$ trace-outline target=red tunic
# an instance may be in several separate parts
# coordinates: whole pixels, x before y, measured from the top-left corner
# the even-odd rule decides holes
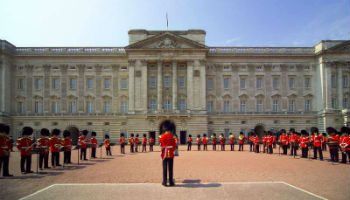
[[[119,144],[125,144],[126,140],[125,141],[125,137],[120,137],[119,140]],[[105,139],[105,141],[106,141],[106,140]],[[109,141],[109,140],[108,139],[108,141]]]
[[[67,138],[64,138],[63,142],[65,152],[66,151],[71,151],[72,149],[72,139],[70,137],[66,137]]]
[[[63,143],[61,139],[57,137],[52,137],[49,139],[50,151],[51,152],[59,152],[62,145],[64,145],[61,143]]]
[[[201,144],[202,140],[201,142],[201,138],[196,138],[196,140],[197,144]]]
[[[322,142],[323,138],[324,137],[320,135],[316,135],[313,140],[313,143],[314,147],[321,147]]]
[[[245,136],[241,136],[243,137],[239,136],[239,144],[242,145],[243,145],[245,140]]]
[[[46,137],[42,137],[37,140],[38,146],[39,147],[41,152],[47,154],[49,153],[49,138]]]
[[[135,144],[139,144],[139,138],[137,136],[134,141]]]
[[[161,157],[162,159],[169,158],[174,158],[174,153],[176,146],[176,142],[174,136],[169,132],[165,132],[165,133],[161,135],[160,140],[160,145],[162,149]]]
[[[340,139],[340,144],[339,144],[341,148],[344,148],[345,145],[345,149],[344,150],[346,151],[350,151],[350,136],[341,136]]]
[[[280,143],[283,145],[288,145],[289,143],[289,139],[287,135],[281,135],[280,138]]]
[[[308,147],[309,137],[305,136],[302,136],[300,139],[300,147],[303,148],[307,148]]]
[[[146,145],[147,143],[147,138],[145,137],[143,137],[142,142],[143,145]]]
[[[187,140],[188,143],[192,142],[192,137],[188,137]]]
[[[155,141],[154,138],[151,137],[149,140],[149,144],[152,145],[154,145]]]
[[[129,139],[129,144],[132,145],[135,143],[135,139],[132,137],[130,138]]]
[[[90,139],[92,147],[93,148],[97,148],[98,144],[97,139],[93,137],[93,138]]]
[[[266,142],[268,146],[271,146],[273,143],[273,137],[271,136],[267,136],[266,138]]]
[[[21,156],[27,156],[31,155],[32,145],[32,139],[28,137],[23,137],[18,139],[17,140],[17,147],[20,151],[21,152]]]
[[[109,139],[105,139],[104,142],[104,144],[105,148],[109,148],[110,146],[110,140]],[[120,137],[120,139],[121,139],[121,138]],[[124,140],[124,142],[125,142],[125,141]]]
[[[217,144],[217,140],[216,137],[212,137],[212,144],[215,145]]]
[[[254,136],[256,137],[253,137],[253,142],[256,146],[257,145],[260,143],[260,140],[258,136]]]
[[[0,135],[0,157],[1,157],[8,154],[9,150],[10,150],[9,139],[6,135]]]
[[[204,145],[208,144],[208,138],[207,137],[203,137],[202,141]]]
[[[229,137],[229,143],[230,145],[234,144],[235,139],[233,135]]]
[[[80,138],[77,140],[79,140],[79,144],[82,149],[86,149],[87,147],[86,136],[82,135],[78,137]]]
[[[220,144],[223,145],[224,145],[226,140],[225,137],[220,137]]]

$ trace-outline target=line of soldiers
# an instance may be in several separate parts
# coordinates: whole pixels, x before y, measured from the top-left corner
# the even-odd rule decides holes
[[[153,151],[153,147],[155,144],[155,138],[151,137],[147,138],[146,134],[143,134],[143,138],[140,141],[139,134],[133,135],[135,134],[131,133],[129,139],[128,137],[128,141],[125,137],[124,133],[121,133],[121,135],[119,141],[121,152],[123,154],[125,154],[125,145],[127,145],[127,140],[130,146],[130,152],[132,153],[139,152],[139,146],[142,145],[142,152],[147,152],[147,144],[149,144],[149,149],[151,153]]]

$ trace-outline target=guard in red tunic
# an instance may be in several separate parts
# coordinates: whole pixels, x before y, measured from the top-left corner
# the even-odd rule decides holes
[[[342,135],[340,138],[340,141],[339,146],[341,151],[342,159],[341,163],[347,163],[347,156],[350,163],[350,139],[349,135],[350,131],[350,128],[346,127],[342,127],[340,131],[341,131]]]
[[[309,131],[311,131],[310,142],[309,141],[310,145],[310,148],[313,149],[314,148],[314,144],[315,132],[314,134],[312,130]]]
[[[253,138],[254,137],[253,132],[251,132],[247,135],[249,135],[248,138],[249,148],[250,152],[254,151],[254,147]]]
[[[221,151],[225,151],[225,147],[226,139],[223,133],[219,136],[220,147],[221,145]]]
[[[96,155],[96,150],[98,146],[98,142],[96,138],[96,134],[97,136],[96,132],[92,131],[91,133],[91,137],[90,141],[91,145],[91,158],[97,158]]]
[[[137,133],[134,141],[135,148],[135,152],[138,152],[138,147],[140,143],[139,137],[139,133],[138,135]]]
[[[120,136],[119,141],[121,152],[121,154],[125,154],[125,150],[126,140],[124,133],[121,133]],[[109,140],[109,135],[108,138]]]
[[[104,143],[103,141],[105,148],[107,157],[108,156],[112,156],[111,149],[110,138],[108,134],[105,134],[104,141]],[[121,153],[124,154],[125,154],[125,150],[124,145],[125,141],[124,134],[120,134],[122,135],[120,139],[120,144],[122,145],[123,142],[123,148],[121,148]]]
[[[10,131],[10,127],[7,125],[1,123],[0,126],[0,171],[1,173],[1,168],[3,168],[3,177],[11,177],[14,175],[9,174],[9,161],[11,148],[10,139],[8,136]]]
[[[299,144],[299,137],[294,128],[291,128],[290,131],[291,134],[290,139],[291,148],[290,155],[293,156],[297,156],[297,152]]]
[[[286,155],[287,155],[287,151],[289,144],[289,138],[286,134],[286,130],[285,129],[281,129],[280,131],[281,135],[279,139],[280,146],[281,146],[283,150],[283,154]]]
[[[146,134],[143,134],[142,143],[142,152],[147,152],[146,148],[147,144],[147,138]]]
[[[208,139],[206,134],[203,134],[203,140],[202,138],[203,146],[203,150],[206,151],[207,151]]]
[[[60,137],[59,139],[60,131],[59,129],[53,129],[52,132],[52,136],[49,140],[49,143],[51,155],[51,163],[53,168],[55,168],[57,166],[61,166],[59,162],[60,162],[60,153],[62,146],[63,148],[63,143],[61,139]]]
[[[63,145],[64,149],[63,147],[64,153],[64,164],[71,164],[71,159],[72,143],[71,135],[70,131],[66,130],[64,130],[63,133]]]
[[[327,127],[326,130],[329,136],[328,140],[328,144],[330,153],[330,161],[333,162],[339,162],[339,139],[340,141],[339,135],[338,135],[336,130],[332,127]]]
[[[80,155],[80,160],[89,160],[86,158],[87,148],[87,144],[89,143],[88,141],[88,137],[87,139],[88,132],[87,130],[83,130],[82,132],[82,136],[81,134],[78,139],[78,143],[79,143],[81,152]]]
[[[269,154],[273,154],[273,139],[272,132],[270,131],[268,131],[268,135],[266,137],[267,153]]]
[[[328,138],[326,133],[322,133],[323,139],[322,147],[322,151],[327,151],[327,144]]]
[[[309,145],[309,135],[307,131],[305,130],[301,130],[301,135],[302,135],[300,139],[300,143],[299,144],[302,151],[302,158],[306,158],[308,157]]]
[[[240,132],[240,134],[238,140],[239,147],[239,151],[244,151],[244,143],[246,138],[245,137],[243,132]]]
[[[253,138],[252,139],[254,146],[255,153],[259,153],[260,151],[260,140],[259,136],[254,133],[253,134]]]
[[[273,148],[276,148],[277,141],[277,137],[275,132],[272,132],[273,144]]]
[[[323,137],[321,133],[320,135],[318,128],[316,127],[312,127],[311,130],[313,134],[314,138],[313,136],[313,146],[314,154],[313,159],[317,159],[317,151],[319,154],[320,160],[323,160],[323,156],[322,149]]]
[[[134,135],[132,132],[129,138],[130,149],[130,153],[134,153],[134,148],[135,140]]]
[[[175,185],[173,175],[173,167],[174,153],[176,146],[176,142],[174,136],[176,128],[174,123],[173,122],[169,120],[164,120],[160,125],[159,132],[161,135],[160,139],[161,153],[162,162],[163,170],[163,179],[162,184],[163,186],[167,186],[167,181],[168,183],[167,175],[169,171],[169,183],[170,187]]]
[[[213,151],[216,151],[217,140],[216,135],[214,132],[211,137],[212,143]]]
[[[187,151],[191,151],[192,143],[192,136],[191,133],[187,139]]]
[[[196,140],[197,146],[197,150],[200,151],[201,150],[201,146],[202,140],[200,135],[198,133]]]
[[[34,145],[30,136],[33,132],[33,129],[30,127],[23,127],[22,132],[22,137],[18,138],[16,142],[17,147],[20,152],[21,156],[20,167],[21,165],[21,170],[22,174],[30,173],[34,173],[33,172],[31,169],[32,156],[32,152],[31,152]]]
[[[153,152],[153,147],[155,144],[155,138],[151,136],[150,136],[149,140],[149,144],[150,152]]]
[[[234,151],[234,147],[235,139],[234,135],[231,133],[230,132],[229,138],[229,142],[231,151]]]
[[[267,152],[266,151],[267,143],[267,136],[266,132],[264,132],[264,136],[262,137],[263,149],[263,153]]]
[[[42,170],[44,164],[44,168],[47,169],[49,168],[48,164],[49,156],[49,137],[50,133],[48,129],[44,128],[40,130],[41,135],[40,138],[37,139],[37,146],[39,150],[39,169]]]

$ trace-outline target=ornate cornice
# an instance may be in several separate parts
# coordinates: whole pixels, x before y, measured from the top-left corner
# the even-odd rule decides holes
[[[18,56],[79,56],[83,55],[94,56],[124,56],[126,55],[125,51],[123,47],[18,47],[16,48],[15,49],[15,55]]]

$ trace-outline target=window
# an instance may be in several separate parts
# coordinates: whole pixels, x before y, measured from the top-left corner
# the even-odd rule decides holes
[[[35,107],[34,105],[35,108],[34,109],[35,113],[42,113],[43,111],[43,105],[41,101],[35,101]]]
[[[331,77],[331,86],[332,88],[336,88],[337,86],[337,79],[335,74],[332,74]]]
[[[87,89],[93,89],[94,85],[93,87],[93,78],[88,78],[87,81]]]
[[[25,112],[24,103],[20,101],[21,102],[17,102],[17,112],[20,113],[24,113]]]
[[[128,111],[128,102],[126,100],[122,100],[120,104],[120,109],[121,113],[127,113]]]
[[[178,82],[179,88],[185,88],[185,77],[181,76],[179,77],[178,78]]]
[[[240,103],[240,112],[246,112],[246,100],[241,100]]]
[[[258,89],[262,89],[263,85],[262,87],[262,80],[263,82],[262,77],[257,77],[256,80],[256,88]]]
[[[246,89],[246,79],[242,77],[240,79],[240,89]]]
[[[331,105],[333,109],[337,109],[338,105],[337,104],[337,99],[338,98],[334,97],[331,99],[331,104],[333,105]]]
[[[349,98],[348,97],[344,97],[343,100],[343,108],[350,108],[349,105]]]
[[[149,87],[152,88],[156,88],[157,86],[157,78],[155,76],[151,76],[150,78],[149,76]]]
[[[128,87],[128,80],[126,79],[121,79],[120,82],[120,89],[127,89]]]
[[[157,103],[156,99],[151,99],[149,104],[150,110],[155,111],[157,108]]]
[[[296,100],[292,99],[290,101],[289,99],[288,111],[291,112],[295,112],[295,101]]]
[[[110,83],[111,79],[109,78],[105,78],[104,81],[104,89],[110,89]]]
[[[105,100],[103,106],[103,112],[106,113],[110,113],[111,111],[111,101],[107,100]]]
[[[186,100],[187,99],[182,99],[184,98],[180,99],[179,104],[179,110],[181,111],[185,111],[187,109]]]
[[[305,77],[304,81],[304,85],[305,89],[310,89],[311,87],[311,78],[309,77]]]
[[[273,77],[272,83],[273,85],[273,89],[275,90],[279,89],[280,83],[279,82],[279,78],[277,77]]]
[[[230,101],[229,100],[225,100],[224,103],[223,112],[230,112]]]
[[[349,86],[349,77],[347,76],[343,76],[343,81],[342,79],[343,84],[343,88],[348,88]]]
[[[18,78],[18,83],[17,87],[19,90],[23,90],[24,88],[24,80],[25,79],[21,78],[19,80]]]
[[[213,101],[208,101],[207,104],[207,111],[209,112],[213,112],[213,105],[214,105]]]
[[[93,102],[91,101],[87,101],[86,104],[86,109],[87,113],[93,113]]]
[[[56,90],[59,89],[60,85],[60,81],[59,78],[53,78],[52,81],[52,89]]]
[[[274,112],[278,112],[279,110],[279,102],[276,98],[275,100],[274,98],[272,106],[272,111]]]
[[[76,90],[77,88],[77,79],[75,78],[70,78],[70,89],[72,90]]]
[[[164,76],[164,87],[166,88],[170,88],[171,86],[171,77],[169,76]]]
[[[209,90],[213,90],[213,79],[212,78],[208,78],[207,81],[207,89]]]
[[[76,100],[73,100],[69,102],[69,104],[68,109],[69,113],[76,113],[77,111],[77,104]]]
[[[229,89],[230,79],[229,77],[225,77],[223,81],[225,82],[223,82],[224,88],[225,90]]]
[[[311,111],[311,100],[310,99],[306,99],[305,101],[305,105],[304,108],[305,106],[304,110],[307,112]]]
[[[257,103],[256,106],[256,112],[262,112],[263,110],[263,101],[260,99],[259,99],[255,102]]]
[[[35,78],[34,82],[34,86],[36,90],[41,90],[43,85],[43,82],[41,78]]]
[[[53,101],[51,105],[51,109],[52,113],[59,113],[59,109],[60,111],[59,106],[59,102],[55,101]]]
[[[295,78],[293,77],[289,77],[289,89],[293,90],[294,88],[295,90]]]
[[[164,103],[164,109],[167,111],[171,110],[172,106],[171,101],[170,99],[166,99]]]

